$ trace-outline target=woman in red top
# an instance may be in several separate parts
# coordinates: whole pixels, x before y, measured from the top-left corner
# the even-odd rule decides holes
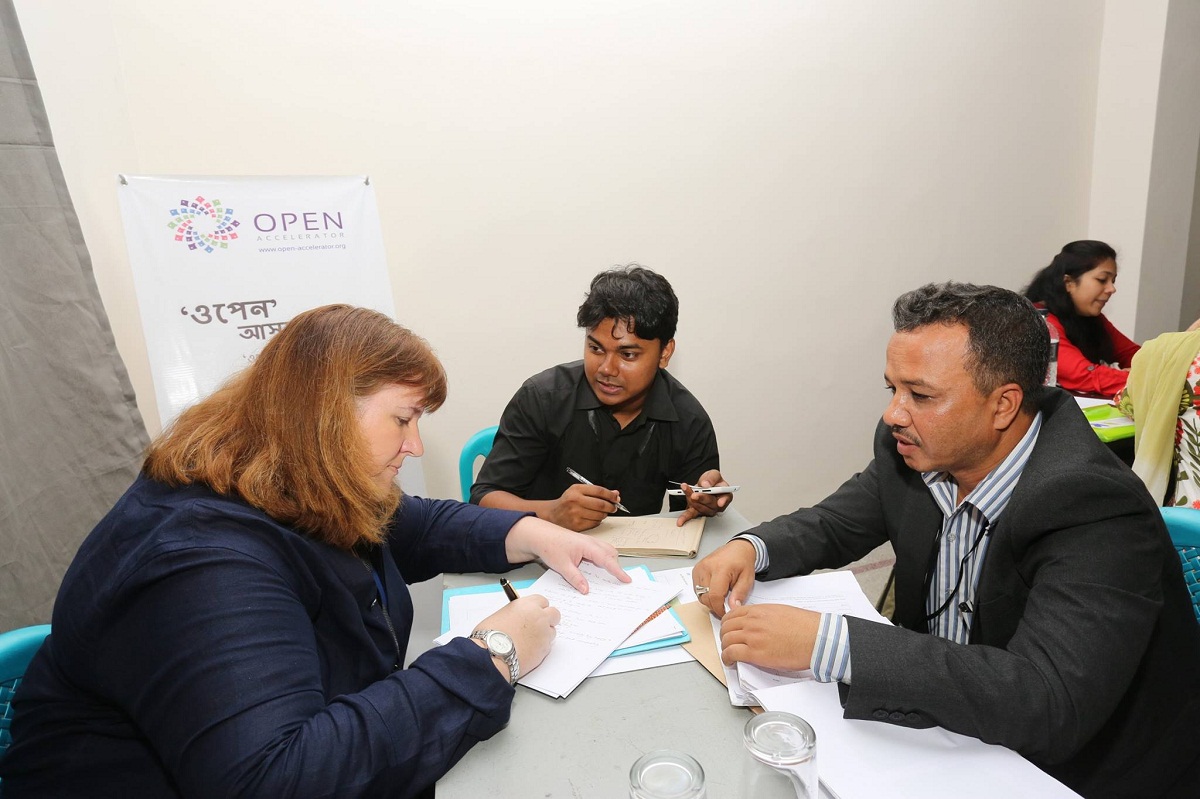
[[[1057,365],[1058,385],[1067,390],[1111,397],[1125,386],[1131,360],[1140,347],[1117,330],[1101,311],[1116,290],[1117,267],[1115,250],[1102,241],[1082,240],[1068,243],[1048,266],[1039,271],[1024,292],[1031,301],[1049,311],[1046,320],[1058,330],[1059,342]]]

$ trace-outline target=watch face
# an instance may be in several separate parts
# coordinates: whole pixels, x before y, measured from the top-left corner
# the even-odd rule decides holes
[[[505,633],[498,631],[493,631],[487,637],[486,642],[489,650],[496,655],[503,658],[513,651],[514,645],[510,636]]]

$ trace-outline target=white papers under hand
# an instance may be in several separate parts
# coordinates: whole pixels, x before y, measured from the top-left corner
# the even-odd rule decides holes
[[[654,579],[658,582],[678,585],[679,591],[677,596],[678,604],[684,604],[697,602],[698,598],[694,592],[694,587],[692,579],[692,567],[673,568],[654,572]]]
[[[836,571],[765,582],[755,582],[746,601],[746,605],[763,604],[780,604],[820,612],[825,612],[857,617],[890,624],[888,620],[877,612],[862,590],[853,574],[847,571]],[[736,669],[727,667],[726,673],[732,705],[752,705],[760,703],[755,694],[762,689],[812,678],[811,670],[807,669],[792,671],[773,670],[738,662]],[[714,627],[719,642],[719,622]],[[729,676],[734,671],[736,678]]]
[[[581,595],[555,572],[547,572],[532,585],[522,590],[522,594],[540,594],[560,611],[561,617],[555,640],[547,657],[537,668],[523,675],[519,683],[554,697],[565,697],[599,666],[652,613],[670,600],[679,590],[679,586],[636,579],[630,584],[620,583],[604,570],[585,561],[580,567],[591,587],[588,595]],[[483,619],[503,606],[507,600],[501,592],[457,595],[450,600],[450,630],[437,640],[466,635]]]
[[[764,689],[756,694],[765,709],[794,713],[812,724],[819,744],[820,779],[842,799],[873,799],[884,795],[892,799],[956,799],[965,795],[995,797],[1037,797],[1041,799],[1063,799],[1077,795],[1013,751],[940,728],[914,729],[882,722],[844,718],[837,684],[811,681]]]
[[[576,687],[653,612],[667,602],[678,592],[678,588],[654,582],[621,583],[601,568],[585,562],[580,567],[590,586],[589,594],[580,594],[555,572],[546,572],[525,593],[545,596],[562,614],[555,641],[547,658],[535,669],[520,679],[521,684],[555,697],[565,697]]]
[[[725,682],[730,698],[731,704],[735,706],[754,706],[759,703],[746,689],[742,684],[738,668],[740,664],[726,665],[722,659],[721,664],[725,677]],[[714,642],[715,642],[719,659],[721,652],[721,620],[710,615],[709,619],[712,626]],[[728,603],[724,608],[728,612]]]

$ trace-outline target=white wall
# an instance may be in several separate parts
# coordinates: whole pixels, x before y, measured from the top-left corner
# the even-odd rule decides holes
[[[1105,314],[1132,338],[1141,283],[1156,111],[1169,0],[1108,0],[1102,41],[1095,132],[1094,156],[1088,237],[1105,241],[1117,250],[1120,270],[1117,299]]]
[[[1190,0],[1171,0],[1166,23],[1156,114],[1149,200],[1147,204],[1144,262],[1154,264],[1154,269],[1143,272],[1142,285],[1138,291],[1136,339],[1143,342],[1165,332],[1178,330],[1191,323],[1199,311],[1195,306],[1183,307],[1189,235],[1191,228],[1198,146],[1200,142],[1200,41],[1200,4]]]
[[[1200,158],[1198,158],[1194,177],[1192,210],[1187,253],[1187,262],[1179,322],[1179,329],[1184,329],[1200,316],[1200,202],[1195,201],[1200,195]]]
[[[1090,237],[1104,240],[1116,247],[1121,271],[1119,283],[1120,300],[1109,314],[1115,324],[1137,340],[1145,340],[1190,323],[1198,309],[1190,301],[1185,309],[1185,275],[1200,131],[1200,97],[1195,88],[1200,79],[1200,5],[1191,0],[1107,0],[1102,43],[1090,216]]]
[[[117,174],[370,174],[378,195],[399,316],[434,344],[451,374],[451,401],[426,423],[425,476],[432,495],[455,497],[457,449],[472,431],[492,422],[525,376],[582,352],[573,314],[593,273],[635,259],[669,276],[683,302],[674,371],[699,397],[715,419],[727,475],[744,486],[737,503],[750,518],[765,518],[817,500],[868,461],[870,433],[886,400],[881,379],[890,305],[898,293],[931,280],[961,279],[1019,287],[1066,242],[1088,232],[1093,140],[1104,4],[1097,0],[768,2],[545,1],[346,3],[282,0],[166,5],[148,0],[17,0],[18,10],[106,306],[147,420],[157,419],[115,198]]]

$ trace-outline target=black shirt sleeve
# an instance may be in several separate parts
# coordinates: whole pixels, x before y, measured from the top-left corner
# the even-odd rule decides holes
[[[674,456],[679,465],[673,472],[682,476],[670,479],[693,484],[707,471],[720,468],[718,445],[714,428],[708,415],[701,408],[699,414],[686,420],[686,423],[678,425],[678,431],[673,442]],[[669,506],[671,511],[680,511],[686,508],[686,501],[684,497],[670,496]]]
[[[491,451],[486,458],[471,491],[470,502],[477,505],[486,494],[499,490],[525,497],[549,454],[553,439],[547,428],[546,416],[531,385],[527,383],[519,389],[503,412]]]

